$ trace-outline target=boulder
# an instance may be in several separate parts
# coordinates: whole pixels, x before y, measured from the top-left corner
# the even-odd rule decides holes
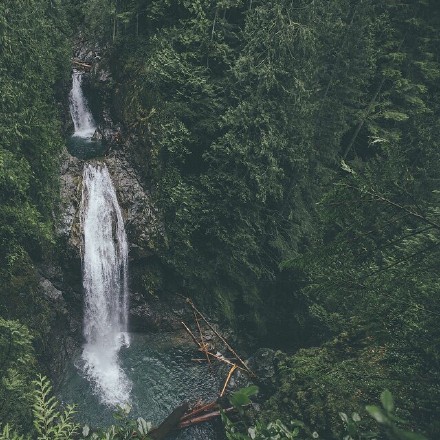
[[[63,310],[65,305],[63,299],[62,292],[55,287],[48,279],[41,277],[40,282],[40,287],[46,297],[50,299],[51,301],[56,302],[62,306]]]

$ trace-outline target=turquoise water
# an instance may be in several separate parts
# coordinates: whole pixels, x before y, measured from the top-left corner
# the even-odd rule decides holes
[[[191,403],[201,399],[206,402],[215,400],[222,385],[211,373],[207,365],[196,363],[190,359],[200,357],[194,346],[177,334],[132,334],[130,347],[121,349],[119,354],[122,367],[132,383],[131,402],[132,409],[130,414],[133,418],[142,417],[156,426],[178,406],[186,401]],[[76,403],[78,407],[78,418],[82,423],[86,423],[93,427],[103,427],[114,423],[113,414],[115,410],[100,403],[98,396],[94,394],[92,386],[80,371],[80,352],[69,367],[59,390],[59,398],[66,403]],[[169,438],[181,440],[219,440],[224,438],[218,421],[191,427]]]

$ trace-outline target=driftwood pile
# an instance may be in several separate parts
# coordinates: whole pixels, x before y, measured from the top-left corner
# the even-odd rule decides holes
[[[193,359],[196,362],[206,362],[211,369],[214,363],[222,363],[227,365],[229,369],[221,390],[219,390],[218,397],[215,401],[209,402],[198,402],[190,408],[188,403],[183,404],[177,408],[162,422],[160,426],[149,433],[150,437],[155,440],[162,440],[172,431],[181,429],[208,421],[220,416],[221,410],[227,413],[235,410],[232,407],[221,404],[227,399],[222,399],[225,395],[229,383],[234,373],[239,370],[247,374],[251,377],[255,377],[255,375],[226,340],[205,317],[188,297],[185,301],[192,310],[197,330],[198,336],[196,336],[186,323],[182,322],[184,328],[196,345],[198,349],[205,357]],[[229,358],[222,354],[215,349],[212,341],[208,341],[203,332],[203,327],[207,327],[223,347]]]

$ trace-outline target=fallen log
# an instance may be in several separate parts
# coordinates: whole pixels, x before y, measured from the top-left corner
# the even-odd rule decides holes
[[[177,427],[181,429],[197,424],[211,420],[221,415],[220,409],[207,414],[182,421]],[[235,408],[231,407],[223,410],[225,413],[233,411]]]
[[[159,426],[148,433],[149,437],[154,440],[164,440],[169,433],[177,429],[180,429],[179,426],[182,416],[188,411],[189,405],[188,403],[185,403],[175,409]]]
[[[209,351],[207,353],[211,356],[219,360],[220,361],[225,363],[231,366],[237,366],[235,367],[243,371],[248,371],[243,368],[232,362],[223,356],[222,355],[220,356]]]
[[[80,67],[87,69],[91,69],[92,67],[92,65],[90,64],[84,63],[76,60],[72,60],[72,64],[73,64]]]
[[[211,402],[209,403],[193,409],[192,411],[182,416],[180,423],[189,419],[191,419],[195,417],[195,416],[207,411],[211,410],[217,407],[218,405],[216,401],[215,402]]]
[[[196,338],[192,332],[186,324],[182,321],[181,323],[185,329],[191,337],[197,346],[203,351],[202,345],[201,344]]]

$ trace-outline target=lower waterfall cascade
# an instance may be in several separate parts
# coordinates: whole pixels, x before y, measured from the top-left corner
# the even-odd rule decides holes
[[[83,368],[87,376],[92,380],[102,401],[110,405],[116,405],[129,401],[130,383],[119,364],[118,353],[121,347],[130,345],[127,331],[128,317],[128,245],[122,215],[108,170],[105,164],[86,164],[84,168],[81,213],[81,220],[84,237],[83,262],[83,282],[85,298],[84,323],[84,336],[86,341],[82,356],[84,363]]]

